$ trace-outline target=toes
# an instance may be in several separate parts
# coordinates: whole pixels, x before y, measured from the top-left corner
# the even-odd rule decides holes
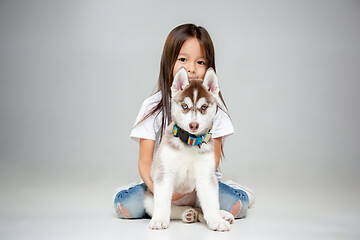
[[[185,210],[182,216],[182,218],[183,222],[188,223],[193,223],[197,221],[198,217],[198,212],[194,209],[190,208],[192,209],[189,209]]]
[[[210,229],[211,229],[215,231],[220,231],[224,232],[225,231],[229,231],[230,229],[230,223],[222,219],[221,220],[209,221],[208,225]]]
[[[231,224],[234,222],[234,216],[230,213],[226,211],[222,210],[220,210],[220,216],[225,220]]]
[[[149,224],[149,228],[153,230],[159,230],[168,228],[169,223],[168,221],[160,220],[156,220],[152,219]]]

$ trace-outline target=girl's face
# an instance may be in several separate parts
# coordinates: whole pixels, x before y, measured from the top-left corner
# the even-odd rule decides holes
[[[204,79],[205,74],[207,69],[207,64],[204,52],[197,38],[192,37],[186,40],[183,44],[181,48],[173,69],[173,79],[177,72],[181,67],[185,67],[187,71],[189,79]]]

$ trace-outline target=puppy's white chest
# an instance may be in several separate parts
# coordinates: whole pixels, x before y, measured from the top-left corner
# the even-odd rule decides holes
[[[194,191],[196,187],[196,178],[202,168],[208,168],[208,162],[212,162],[211,158],[207,160],[203,153],[201,154],[194,151],[184,151],[174,150],[170,148],[166,148],[162,153],[162,161],[164,165],[165,169],[169,170],[174,176],[174,191],[184,193],[186,193]]]
[[[174,191],[184,193],[186,193],[194,191],[196,186],[195,183],[196,183],[195,178],[195,172],[193,166],[189,165],[189,166],[179,169],[177,169],[178,171],[176,172],[174,186]]]

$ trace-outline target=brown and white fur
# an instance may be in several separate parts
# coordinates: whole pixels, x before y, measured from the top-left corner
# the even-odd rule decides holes
[[[154,183],[154,195],[148,190],[145,195],[144,202],[145,210],[152,218],[149,224],[149,228],[154,229],[167,229],[170,219],[181,219],[187,223],[199,221],[206,222],[210,229],[220,231],[226,231],[230,230],[230,224],[235,219],[231,213],[219,209],[218,184],[215,174],[214,143],[212,137],[207,144],[202,144],[201,149],[197,146],[189,146],[176,137],[172,134],[173,124],[170,124],[166,129],[158,150],[154,158],[151,169],[151,177]],[[217,102],[219,91],[218,81],[215,73],[212,68],[208,69],[203,80],[199,79],[189,81],[186,70],[183,68],[176,73],[171,89],[171,109],[172,121],[184,130],[195,135],[203,135],[211,129],[213,120],[217,110]],[[186,206],[179,206],[172,204],[171,200],[173,192],[184,193],[190,193],[196,191],[197,199]]]

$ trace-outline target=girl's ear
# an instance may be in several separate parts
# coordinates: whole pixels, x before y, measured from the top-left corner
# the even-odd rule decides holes
[[[183,67],[179,69],[179,70],[175,75],[171,88],[171,97],[173,97],[178,93],[182,91],[189,83],[187,72],[185,68]]]
[[[220,90],[219,88],[218,79],[215,72],[213,68],[210,67],[206,72],[205,75],[204,79],[203,84],[207,90],[214,94],[214,95],[218,96]]]

